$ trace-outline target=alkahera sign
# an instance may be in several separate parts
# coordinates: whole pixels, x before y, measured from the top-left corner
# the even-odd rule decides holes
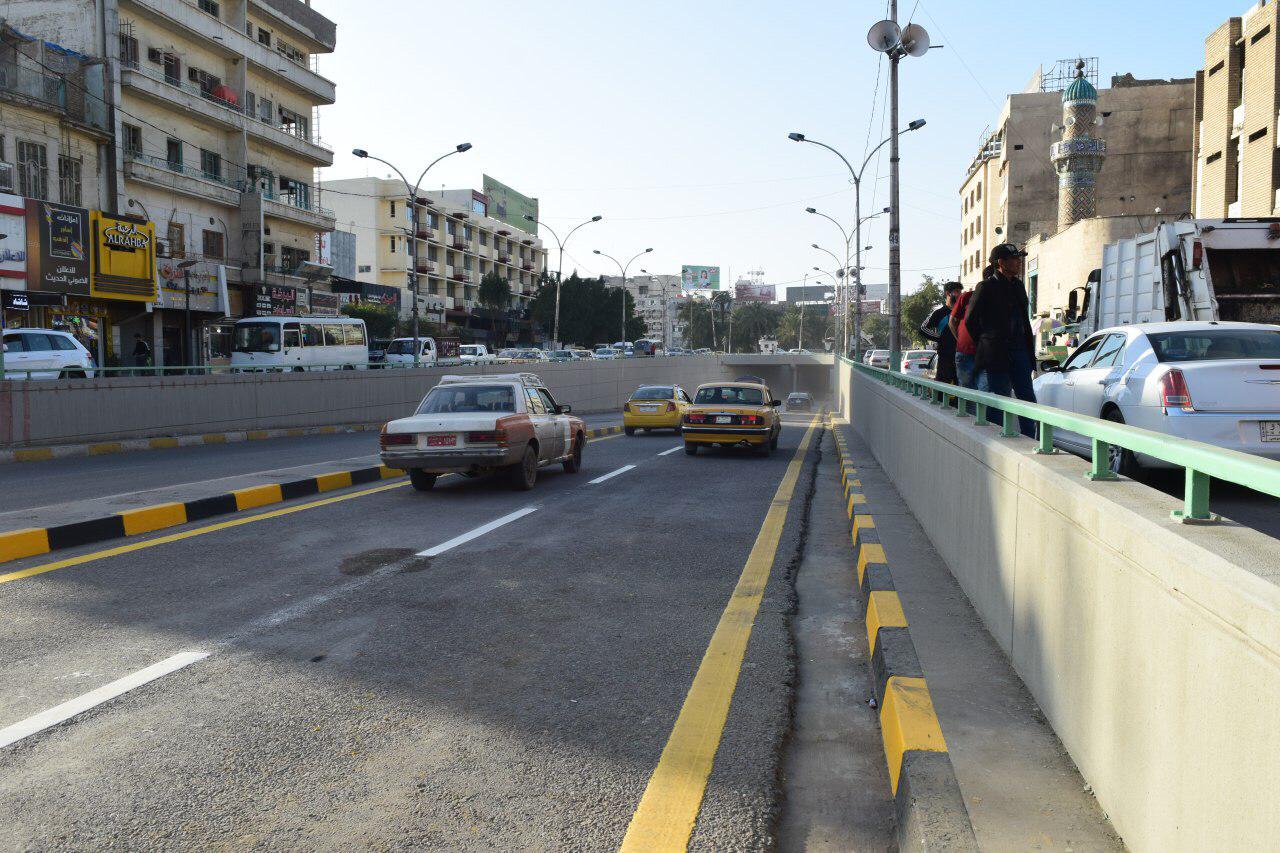
[[[115,217],[94,209],[90,213],[93,253],[92,261],[91,296],[136,301],[156,301],[158,297],[154,228],[151,222]]]
[[[483,175],[483,192],[487,199],[487,216],[497,219],[527,233],[536,234],[537,226],[525,217],[530,216],[535,222],[538,218],[539,203],[536,198],[527,197],[487,175]]]

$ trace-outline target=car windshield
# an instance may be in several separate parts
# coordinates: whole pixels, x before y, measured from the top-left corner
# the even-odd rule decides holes
[[[504,385],[461,385],[457,386],[443,385],[435,388],[430,391],[417,410],[417,415],[488,412],[515,412],[515,398],[511,387]]]
[[[668,400],[673,398],[674,394],[673,388],[669,386],[657,386],[653,387],[643,387],[636,390],[631,396],[631,400]]]
[[[413,355],[413,343],[412,339],[404,339],[402,340],[395,340],[390,343],[386,350],[387,354],[392,355]]]
[[[551,357],[562,358],[567,358],[565,359],[573,358],[573,353],[568,350],[556,350],[551,353]]]
[[[763,405],[763,393],[760,388],[728,386],[713,386],[699,389],[694,403],[703,404],[746,405]]]
[[[795,401],[805,400],[809,399],[809,395],[805,393],[794,393],[790,395],[788,399]]]
[[[516,358],[520,356],[520,351],[513,349],[506,349],[499,352],[499,357],[508,358]]]
[[[463,345],[459,347],[460,355],[469,355],[476,356],[480,355],[481,347],[474,345]]]
[[[1237,359],[1280,359],[1280,329],[1206,329],[1147,334],[1159,362],[1180,362]]]
[[[238,323],[235,328],[235,336],[234,351],[245,353],[279,351],[280,343],[280,325],[272,323],[259,322],[255,323]]]
[[[908,359],[919,359],[928,358],[932,355],[932,351],[928,350],[913,350],[905,353],[904,357]]]

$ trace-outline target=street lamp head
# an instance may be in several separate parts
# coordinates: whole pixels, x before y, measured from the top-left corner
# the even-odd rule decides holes
[[[529,214],[524,214],[523,217],[526,220],[530,222],[536,222],[536,218]]]
[[[815,271],[821,271],[819,267],[817,266],[815,266],[811,268]]]
[[[651,253],[653,250],[653,248],[647,248],[643,251],[645,251],[645,253]]]
[[[601,221],[603,217],[600,215],[596,215],[592,217],[590,221],[595,222]]]
[[[816,214],[818,211],[813,207],[808,207],[804,210],[809,213],[812,214]]]
[[[881,212],[887,214],[891,212],[891,210],[889,207],[885,207]]]
[[[358,149],[353,149],[352,154],[358,158],[367,158],[369,155],[367,150],[356,148]]]
[[[456,151],[459,153],[464,153],[472,148],[474,146],[469,142],[467,143],[461,143],[456,146]]]
[[[820,247],[819,245],[815,243],[816,244],[811,244],[812,248],[816,249],[820,249]]]
[[[788,138],[793,141],[800,142],[806,141],[806,138],[804,134],[797,132],[793,132],[788,134]]]
[[[601,251],[597,249],[598,250],[593,250],[594,255],[595,254],[600,255],[603,253]]]
[[[926,125],[926,119],[917,119],[910,122],[907,128],[910,131],[918,130]]]

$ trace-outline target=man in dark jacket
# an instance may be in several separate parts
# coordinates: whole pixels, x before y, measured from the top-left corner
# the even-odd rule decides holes
[[[1014,396],[1028,402],[1036,402],[1031,380],[1033,367],[1034,345],[1029,319],[1029,303],[1021,276],[1025,252],[1006,242],[995,247],[989,256],[994,272],[977,286],[968,308],[965,325],[976,346],[974,364],[976,390],[1006,396]],[[1034,422],[1022,417],[1021,430],[1026,435],[1035,438]]]
[[[949,325],[949,319],[955,303],[963,288],[958,280],[943,284],[945,304],[934,310],[919,328],[922,335],[937,343],[936,376],[937,381],[957,384],[955,359],[956,347],[956,339]]]

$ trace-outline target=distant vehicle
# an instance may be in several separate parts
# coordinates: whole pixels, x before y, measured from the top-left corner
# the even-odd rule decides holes
[[[648,431],[654,429],[672,429],[679,435],[683,416],[692,400],[680,385],[645,385],[633,392],[623,407],[624,434],[633,436],[637,429]]]
[[[585,360],[591,360],[594,358],[594,354],[590,351],[581,349],[570,349],[574,361]]]
[[[1101,330],[1084,341],[1061,367],[1053,367],[1033,382],[1039,402],[1085,415],[1279,460],[1280,450],[1280,325],[1226,322],[1177,322],[1124,325]],[[1109,462],[1112,472],[1131,476],[1143,467],[1173,467],[1158,460],[1112,446]],[[1091,439],[1063,429],[1054,429],[1054,442],[1082,456],[1091,452]]]
[[[93,375],[93,368],[97,365],[93,356],[71,333],[46,329],[23,329],[6,330],[3,335],[5,378],[15,380],[89,377]]]
[[[454,365],[461,363],[459,341],[455,338],[420,337],[419,342],[420,350],[418,363],[423,366]],[[388,346],[386,360],[388,364],[403,365],[412,365],[414,362],[412,337],[394,339]]]
[[[560,350],[553,350],[547,354],[547,360],[551,362],[558,362],[565,363],[575,361],[573,351],[565,349]]]
[[[697,355],[711,355],[713,351],[709,348],[700,348],[693,350],[692,354]]]
[[[233,370],[272,370],[299,371],[321,369],[365,369],[370,362],[365,322],[361,319],[346,317],[275,317],[265,316],[242,319],[236,322],[233,335],[233,346],[230,364]]]
[[[540,349],[530,348],[523,348],[519,350],[521,361],[532,362],[545,362],[549,360],[546,352]]]
[[[787,351],[788,354],[814,354],[811,350],[799,348],[794,348]]]
[[[480,344],[465,344],[458,347],[460,361],[464,364],[485,364],[496,363],[496,357],[490,353],[486,345]]]
[[[559,462],[568,474],[580,471],[586,442],[584,421],[571,415],[571,406],[557,404],[536,374],[527,373],[444,377],[438,385],[430,390],[413,415],[384,425],[380,438],[381,458],[385,465],[408,471],[412,486],[419,491],[431,490],[440,474],[455,472],[473,476],[504,470],[517,490],[533,489],[539,468]]]
[[[376,367],[385,365],[386,361],[386,348],[391,343],[390,339],[370,339],[368,346],[369,352],[369,363],[370,367]]]
[[[929,364],[933,359],[936,351],[920,349],[922,350],[909,350],[902,353],[900,361],[901,368],[899,372],[912,375],[923,376]]]
[[[773,355],[778,353],[779,349],[777,341],[773,336],[764,336],[759,339],[758,343],[759,353],[764,354]]]
[[[520,358],[520,349],[508,348],[499,351],[495,357],[495,363],[507,363]]]
[[[609,360],[618,358],[619,356],[618,352],[612,348],[607,346],[601,346],[596,349],[593,356],[597,359]]]
[[[882,349],[874,349],[869,351],[866,357],[867,364],[873,367],[888,369],[889,365],[890,351]]]
[[[748,447],[766,455],[777,448],[781,427],[777,409],[782,403],[773,398],[766,384],[750,382],[721,382],[705,384],[698,388],[691,407],[685,412],[682,428],[686,455],[696,455],[701,446]]]
[[[659,342],[646,339],[636,340],[633,348],[635,356],[655,356],[659,346]]]
[[[807,392],[793,392],[785,399],[785,407],[786,411],[799,411],[812,412],[814,405],[813,397]]]

